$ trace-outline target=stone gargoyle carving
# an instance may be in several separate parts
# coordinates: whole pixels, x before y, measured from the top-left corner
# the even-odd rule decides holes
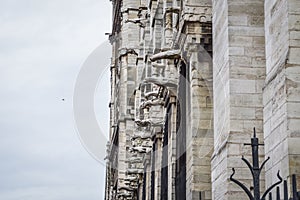
[[[123,198],[127,198],[132,197],[132,194],[127,192],[121,192],[118,194],[118,198],[123,197]]]
[[[138,179],[138,177],[127,177],[126,176],[125,181],[131,181],[129,182],[133,181],[137,181]]]
[[[138,147],[129,147],[129,151],[132,152],[147,153],[151,151],[151,148],[150,147],[146,147],[140,146]]]
[[[178,83],[178,82],[175,78],[159,77],[147,77],[146,79],[145,77],[145,82],[149,83],[153,83],[160,86],[165,87],[177,87]]]
[[[143,157],[135,157],[137,158],[134,157],[132,158],[130,158],[125,161],[127,163],[141,163],[143,161],[142,158]]]
[[[158,121],[144,120],[136,120],[135,122],[138,126],[145,127],[150,126],[148,125],[155,126],[160,126],[164,124],[164,123],[163,119],[162,121]]]
[[[150,132],[143,132],[145,133],[136,134],[131,137],[131,140],[142,139],[147,139],[151,138],[151,136]]]
[[[126,174],[142,174],[144,172],[143,169],[127,169]]]
[[[161,99],[151,99],[153,100],[148,100],[141,103],[140,108],[143,109],[147,107],[155,106],[159,105],[163,106],[164,105],[164,101]]]
[[[146,93],[145,92],[145,97],[146,99],[150,99],[152,97],[157,97],[157,96],[159,92],[159,90],[155,91],[153,91]]]
[[[139,27],[145,28],[146,21],[147,20],[138,18],[136,19],[127,19],[126,18],[125,23],[131,23],[138,24],[141,26]]]
[[[165,51],[155,54],[154,55],[150,57],[150,61],[153,62],[154,62],[161,59],[177,59],[181,58],[181,50],[177,49],[175,50],[171,50]]]

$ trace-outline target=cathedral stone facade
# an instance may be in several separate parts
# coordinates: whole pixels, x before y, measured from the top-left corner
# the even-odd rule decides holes
[[[259,148],[260,162],[270,156],[270,160],[265,166],[261,176],[261,191],[277,181],[277,170],[287,182],[291,191],[291,174],[300,175],[300,0],[111,0],[113,5],[113,27],[109,38],[112,45],[111,75],[110,130],[110,141],[107,147],[106,200],[200,200],[240,200],[249,198],[229,178],[232,173],[232,168],[236,169],[235,177],[250,187],[253,186],[251,174],[241,159],[242,155],[251,161],[251,147],[243,145],[251,140],[254,126],[260,142],[265,144]]]

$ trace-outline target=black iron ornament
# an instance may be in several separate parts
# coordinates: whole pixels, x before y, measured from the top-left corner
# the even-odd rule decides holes
[[[253,195],[251,192],[244,184],[237,180],[233,178],[236,169],[232,168],[233,172],[231,176],[230,175],[230,180],[237,184],[237,185],[243,189],[249,198],[251,200],[265,200],[269,192],[278,185],[283,181],[281,180],[283,180],[278,171],[277,176],[279,180],[271,186],[264,192],[262,196],[260,196],[260,175],[263,168],[268,161],[269,161],[270,157],[269,157],[263,162],[261,166],[259,166],[259,157],[258,152],[259,146],[264,144],[259,144],[259,140],[256,136],[256,131],[254,127],[254,135],[252,139],[251,137],[251,143],[249,144],[244,144],[247,145],[251,145],[252,149],[252,159],[253,164],[251,165],[249,161],[243,157],[242,158],[242,159],[246,164],[250,170],[253,177]]]

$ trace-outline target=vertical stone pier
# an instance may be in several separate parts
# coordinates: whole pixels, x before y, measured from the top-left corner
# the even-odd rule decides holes
[[[245,165],[241,160],[241,155],[245,155],[248,159],[251,154],[250,148],[242,145],[250,140],[253,131],[253,127],[256,127],[260,141],[263,141],[263,113],[262,90],[264,85],[265,75],[265,52],[264,23],[264,0],[245,1],[235,0],[213,0],[213,68],[214,90],[214,152],[212,158],[212,198],[215,200],[238,200],[247,198],[241,189],[228,180],[232,172],[232,167],[236,168],[237,173],[235,177],[241,180],[248,185],[252,186],[252,178],[250,173]],[[263,149],[260,153],[263,157]]]
[[[265,144],[259,148],[260,164],[270,155],[270,159],[261,174],[261,192],[277,181],[276,175],[279,169],[282,177],[288,180],[290,194],[291,188],[291,175],[296,173],[298,180],[298,192],[300,188],[300,28],[300,0],[111,0],[113,7],[113,27],[109,38],[112,45],[110,121],[110,139],[107,150],[106,200],[175,200],[239,200],[248,198],[242,189],[229,180],[234,167],[236,171],[234,177],[249,187],[253,187],[251,172],[242,160],[242,156],[251,161],[251,147],[243,144],[249,142],[253,135],[253,130],[255,126],[259,142]]]
[[[271,160],[266,166],[266,185],[269,186],[276,181],[276,174],[279,169],[283,178],[288,179],[289,186],[291,190],[291,174],[297,174],[299,184],[300,179],[300,133],[299,129],[300,117],[300,30],[300,2],[295,0],[265,0],[265,18],[266,52],[267,74],[264,92],[264,132],[266,156],[270,156]],[[298,185],[298,191],[300,186]]]

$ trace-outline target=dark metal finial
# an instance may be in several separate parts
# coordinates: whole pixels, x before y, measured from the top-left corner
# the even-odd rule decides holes
[[[253,178],[253,194],[249,191],[247,187],[239,181],[234,178],[233,177],[235,173],[234,167],[232,170],[233,172],[231,176],[230,175],[230,180],[234,182],[236,184],[243,189],[248,196],[250,200],[265,200],[267,195],[271,190],[282,182],[282,178],[279,173],[279,170],[277,176],[279,180],[265,191],[261,198],[260,185],[260,175],[263,168],[268,161],[269,161],[270,157],[268,157],[260,166],[259,163],[259,159],[258,150],[259,146],[264,144],[259,144],[258,138],[256,138],[256,130],[254,126],[253,131],[254,129],[254,135],[252,139],[250,144],[244,144],[247,145],[251,145],[252,149],[252,159],[253,161],[252,166],[249,161],[242,156],[242,159],[248,167],[252,174]]]

